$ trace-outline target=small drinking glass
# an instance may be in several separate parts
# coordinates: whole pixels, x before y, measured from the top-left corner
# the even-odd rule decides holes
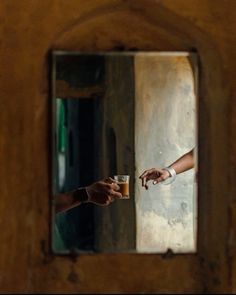
[[[130,198],[129,193],[129,182],[130,176],[128,175],[114,175],[114,179],[116,180],[118,185],[119,185],[120,189],[119,191],[122,195],[122,199],[128,199]]]

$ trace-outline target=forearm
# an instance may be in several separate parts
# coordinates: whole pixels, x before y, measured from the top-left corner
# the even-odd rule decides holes
[[[79,188],[79,189],[69,192],[57,195],[54,197],[55,203],[55,213],[59,213],[65,211],[66,211],[81,204],[82,203],[87,202],[88,198],[88,196],[85,188]]]
[[[178,159],[169,166],[170,167],[172,167],[176,172],[176,174],[178,174],[186,171],[194,167],[194,161],[193,150],[191,150],[191,151],[185,154]]]

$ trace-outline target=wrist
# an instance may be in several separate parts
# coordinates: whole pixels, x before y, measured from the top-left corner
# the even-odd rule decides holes
[[[174,168],[170,166],[168,167],[166,167],[162,169],[168,172],[168,183],[165,184],[169,184],[171,183],[175,180],[176,176],[176,172]]]
[[[79,202],[80,203],[87,203],[89,200],[89,196],[87,192],[86,187],[82,187],[84,188],[79,188],[74,191],[73,194],[73,202],[75,203]]]

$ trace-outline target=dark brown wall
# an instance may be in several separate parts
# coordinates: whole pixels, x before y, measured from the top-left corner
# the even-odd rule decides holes
[[[105,93],[100,103],[100,124],[97,124],[97,129],[96,134],[99,133],[98,145],[99,155],[99,180],[106,176],[112,176],[118,174],[126,174],[130,175],[130,199],[119,202],[115,202],[107,208],[96,206],[96,236],[97,248],[101,251],[135,251],[136,247],[135,203],[134,196],[134,124],[134,103],[135,99],[134,78],[134,56],[107,56],[105,59],[106,68],[105,73],[105,84],[106,86]]]
[[[236,273],[234,230],[236,223],[236,208],[235,203],[236,189],[234,177],[236,170],[236,130],[235,126],[236,110],[236,88],[235,84],[236,52],[235,30],[236,26],[236,0],[158,0],[115,1],[97,0],[85,1],[79,0],[63,1],[57,0],[33,1],[29,0],[15,1],[2,0],[0,4],[1,33],[0,66],[1,70],[0,89],[1,105],[0,128],[0,174],[1,184],[0,221],[1,225],[0,248],[0,290],[7,292],[148,292],[180,292],[236,290],[235,271]],[[199,174],[200,189],[199,202],[199,250],[197,255],[178,255],[172,258],[155,255],[86,255],[79,257],[76,261],[67,257],[50,257],[46,256],[49,232],[50,153],[49,122],[50,91],[49,74],[50,66],[48,57],[51,49],[92,51],[101,50],[111,50],[116,48],[151,50],[197,50],[200,56],[200,92],[199,107],[200,111]]]

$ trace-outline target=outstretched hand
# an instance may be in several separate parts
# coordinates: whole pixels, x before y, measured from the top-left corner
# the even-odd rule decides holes
[[[115,199],[119,199],[122,198],[122,194],[118,192],[120,188],[116,181],[110,177],[94,183],[89,186],[85,187],[88,195],[88,202],[91,202],[97,205],[104,206],[108,205],[114,201]]]
[[[154,185],[163,181],[170,177],[170,175],[168,171],[163,169],[156,168],[152,168],[147,170],[146,170],[138,177],[140,178],[142,182],[142,186],[146,188],[144,189],[148,189],[148,181],[153,180],[153,183]]]

